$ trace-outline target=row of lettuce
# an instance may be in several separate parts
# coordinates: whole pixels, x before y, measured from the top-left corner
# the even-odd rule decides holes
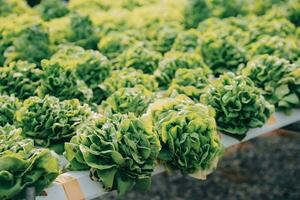
[[[61,172],[57,156],[52,150],[64,154],[68,161],[68,170],[90,170],[92,180],[101,181],[107,190],[116,189],[121,195],[135,187],[143,190],[148,188],[151,182],[151,175],[158,161],[173,170],[179,170],[198,178],[204,178],[215,168],[223,150],[216,130],[238,136],[244,136],[250,128],[263,126],[275,110],[288,112],[300,106],[300,43],[299,12],[300,2],[296,0],[279,1],[269,0],[263,2],[246,0],[213,1],[197,0],[127,0],[117,1],[71,0],[68,4],[58,0],[46,0],[32,8],[20,0],[0,0],[0,117],[0,200],[24,195],[26,187],[34,186],[38,193],[56,178]]]

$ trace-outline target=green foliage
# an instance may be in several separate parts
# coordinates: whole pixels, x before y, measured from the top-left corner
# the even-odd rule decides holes
[[[189,97],[193,100],[197,102],[198,102],[202,93],[204,88],[209,84],[209,74],[208,74],[201,68],[190,69],[186,69],[182,68],[184,69],[179,69],[177,70],[174,78],[167,92],[167,96],[171,96],[179,94],[184,94]]]
[[[248,77],[254,82],[256,86],[262,89],[265,97],[268,101],[276,106],[280,110],[288,110],[294,107],[300,107],[300,92],[299,88],[300,84],[299,82],[300,78],[299,70],[300,68],[298,64],[292,64],[287,60],[275,56],[263,55],[255,58],[249,61],[246,67],[241,70],[241,74],[242,74]]]
[[[300,4],[299,0],[289,0],[287,6],[287,14],[288,12],[287,16],[289,20],[297,26],[300,26]]]
[[[14,124],[16,111],[20,109],[21,104],[18,99],[13,96],[1,95],[0,96],[0,127],[9,124],[13,125]]]
[[[99,85],[99,97],[98,95],[99,100],[102,100],[108,97],[113,93],[119,89],[122,88],[131,88],[136,86],[137,85],[142,85],[146,88],[151,91],[157,91],[158,89],[158,85],[154,77],[154,76],[142,73],[140,70],[136,70],[132,68],[128,68],[126,69],[113,71],[110,77],[105,80],[104,82]]]
[[[20,15],[26,13],[32,13],[31,9],[30,8],[27,4],[25,0],[0,0],[0,17],[6,17],[9,15]]]
[[[254,20],[250,22],[248,26],[248,30],[249,30],[251,39],[255,41],[256,40],[266,35],[274,36],[283,37],[283,38],[289,36],[294,35],[296,30],[295,26],[289,21],[285,18],[265,19],[267,18],[262,17],[258,17]]]
[[[274,107],[270,103],[266,101],[261,92],[254,84],[252,80],[245,76],[236,76],[232,73],[226,73],[219,78],[215,80],[206,88],[204,92],[201,96],[200,102],[213,107],[216,111],[216,118],[218,129],[227,133],[240,135],[244,135],[251,128],[259,127],[263,126],[270,116],[274,111]]]
[[[170,51],[179,31],[181,31],[181,27],[176,24],[172,24],[168,25],[163,25],[159,26],[154,29],[150,29],[146,31],[147,36],[154,49],[159,52],[163,54],[169,51]]]
[[[90,108],[86,105],[81,105],[77,99],[61,101],[53,96],[47,96],[43,98],[35,97],[31,97],[25,100],[21,108],[17,111],[16,118],[19,125],[23,130],[23,134],[25,137],[32,138],[36,145],[48,147],[56,144],[61,145],[65,142],[70,140],[73,135],[74,137],[77,126],[85,121],[91,114]]]
[[[214,115],[214,110],[202,104],[196,104],[184,95],[176,97],[175,99],[167,99],[159,100],[150,106],[146,119],[152,123],[154,132],[158,135],[161,142],[162,148],[159,155],[159,159],[169,167],[172,169],[178,169],[186,173],[194,173],[202,170],[207,175],[216,164],[222,149],[217,131]]]
[[[154,74],[160,86],[164,87],[166,88],[171,82],[174,77],[177,70],[181,68],[191,69],[196,68],[202,68],[206,74],[209,74],[210,72],[209,68],[205,64],[202,59],[199,55],[194,53],[174,52],[170,52],[163,57],[165,58],[161,60],[157,69]]]
[[[74,12],[71,16],[70,21],[70,31],[71,29],[70,35],[67,36],[67,40],[72,43],[76,45],[81,46],[88,49],[96,49],[97,47],[97,43],[99,42],[99,38],[96,32],[96,30],[92,22],[89,17],[81,14],[75,13]]]
[[[141,85],[138,85],[132,88],[122,88],[113,93],[109,98],[102,102],[100,108],[100,112],[102,112],[106,114],[107,115],[115,114],[119,113],[124,114],[134,113],[136,116],[140,116],[145,113],[150,103],[154,101],[154,97],[153,93]]]
[[[59,162],[56,156],[49,149],[38,149],[34,148],[33,141],[29,139],[23,139],[21,135],[22,129],[17,129],[11,125],[0,127],[0,144],[1,142],[0,151],[0,199],[19,199],[24,197],[26,187],[31,186],[35,188],[37,193],[39,193],[53,181],[60,173]]]
[[[207,18],[211,15],[209,6],[206,0],[189,0],[187,5],[184,11],[184,17],[185,21],[184,21],[186,29],[187,28],[196,28],[200,22]]]
[[[117,189],[118,193],[122,195],[134,186],[145,189],[149,187],[151,180],[151,175],[155,166],[158,153],[160,149],[160,145],[157,136],[153,133],[150,125],[131,114],[129,115],[115,115],[108,119],[101,117],[80,127],[77,131],[77,135],[73,137],[71,141],[65,144],[66,153],[66,157],[70,162],[69,168],[77,170],[87,168],[91,168],[92,175],[92,179],[101,181],[106,189]]]
[[[183,31],[179,33],[178,34],[172,46],[172,51],[189,52],[195,52],[196,50],[200,45],[200,34],[197,30],[193,29],[188,29],[190,30]]]
[[[239,41],[241,37],[244,37],[242,32],[236,35],[230,34],[234,31],[239,31],[238,27],[233,29],[229,28],[224,30],[220,28],[205,32],[201,37],[201,45],[200,50],[205,63],[211,68],[214,74],[220,74],[229,71],[235,71],[239,65],[246,62],[246,54],[245,47],[243,43]]]
[[[83,102],[90,102],[93,97],[93,92],[83,81],[79,79],[74,69],[70,68],[66,68],[58,63],[52,63],[48,60],[43,60],[42,65],[43,73],[41,77],[41,84],[38,89],[37,92],[39,96],[43,97],[47,95],[51,95],[57,97],[61,100],[71,99],[76,98]]]
[[[150,74],[154,72],[154,71],[158,66],[158,64],[161,58],[162,58],[161,54],[155,51],[148,48],[142,43],[139,43],[123,51],[116,59],[116,65],[120,68],[126,67],[129,68],[134,68],[140,70],[141,70],[145,73],[149,73]]]
[[[23,100],[27,98],[36,94],[36,90],[40,83],[40,78],[42,73],[44,73],[35,65],[37,64],[32,64],[26,61],[18,61],[16,62],[11,62],[8,66],[0,68],[0,93],[10,95],[14,95]]]
[[[88,87],[93,88],[97,87],[97,85],[103,81],[109,76],[111,69],[111,64],[107,58],[97,51],[91,50],[84,50],[82,47],[69,45],[62,45],[59,49],[50,59],[50,63],[57,63],[65,68],[74,69],[78,77],[85,82]]]
[[[28,14],[23,14],[19,16],[15,15],[10,15],[6,17],[0,17],[0,66],[4,65],[5,60],[4,53],[7,48],[12,45],[12,44],[16,37],[18,37],[25,29],[35,25],[37,25],[41,23],[41,19],[37,16],[32,16]]]
[[[113,32],[101,38],[100,42],[98,43],[98,47],[99,51],[109,58],[113,59],[114,58],[115,58],[124,51],[130,47],[137,42],[136,39],[129,35],[125,33]]]
[[[257,55],[261,55],[265,54],[277,56],[281,58],[284,58],[292,62],[296,61],[299,57],[300,53],[299,47],[300,43],[296,38],[288,37],[289,38],[284,38],[276,36],[267,36],[267,35],[252,43],[248,46],[248,54],[249,60]]]
[[[35,7],[43,19],[47,21],[52,19],[55,18],[61,17],[65,15],[69,12],[67,6],[65,2],[61,0],[42,0],[40,4],[39,4]]]
[[[49,58],[51,55],[52,51],[51,47],[48,33],[46,29],[41,25],[34,25],[32,26],[27,28],[21,31],[21,33],[13,40],[12,45],[5,50],[4,55],[7,64],[13,61],[21,60],[25,60],[32,63],[39,65],[41,60],[44,59]]]

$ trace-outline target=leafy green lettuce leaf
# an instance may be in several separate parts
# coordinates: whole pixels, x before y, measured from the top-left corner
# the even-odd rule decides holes
[[[90,109],[87,105],[81,105],[78,99],[60,101],[56,98],[52,96],[47,96],[43,98],[35,97],[31,97],[25,100],[21,108],[17,112],[16,119],[20,127],[22,127],[24,136],[33,139],[36,145],[48,147],[57,144],[57,143],[63,145],[63,142],[69,141],[73,135],[74,137],[77,126],[85,121],[92,113]]]
[[[0,128],[0,141],[1,145],[0,150],[0,199],[18,199],[24,197],[26,187],[34,187],[37,193],[41,192],[46,187],[59,175],[60,171],[58,157],[54,155],[54,153],[47,149],[38,149],[34,148],[33,141],[30,139],[23,139],[21,135],[22,130],[9,125]]]
[[[217,79],[207,86],[203,94],[201,95],[200,102],[211,106],[215,109],[216,113],[216,120],[219,130],[230,134],[245,135],[250,128],[260,127],[264,125],[274,111],[274,106],[267,101],[263,96],[260,89],[255,86],[252,80],[245,76],[237,76],[232,73],[226,73]]]
[[[117,189],[119,194],[122,195],[136,185],[142,188],[148,188],[150,183],[152,173],[156,164],[156,160],[160,147],[159,140],[152,130],[150,125],[131,114],[129,115],[115,115],[109,119],[101,117],[97,118],[89,123],[82,125],[77,131],[77,135],[73,137],[69,143],[65,143],[66,157],[70,162],[69,167],[74,170],[78,170],[87,168],[91,168],[91,175],[92,179],[102,182],[105,188],[109,190],[113,189]]]
[[[196,104],[183,94],[174,98],[170,98],[158,100],[150,106],[145,118],[152,123],[154,132],[158,135],[162,146],[159,156],[159,159],[171,169],[178,169],[186,173],[194,173],[200,171],[210,173],[215,166],[222,149],[217,131],[216,123],[214,117],[215,113],[212,108],[198,103]]]

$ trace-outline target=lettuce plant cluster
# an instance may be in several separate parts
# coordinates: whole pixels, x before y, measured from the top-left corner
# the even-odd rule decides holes
[[[299,107],[300,89],[300,17],[300,4],[298,0],[267,0],[263,1],[243,0],[129,0],[108,1],[92,0],[41,0],[38,4],[31,7],[23,0],[0,0],[0,126],[15,126],[23,140],[30,141],[30,145],[42,146],[63,153],[65,144],[65,154],[69,161],[69,170],[90,170],[92,179],[101,182],[109,190],[117,189],[120,195],[135,187],[142,189],[149,187],[151,175],[158,159],[170,169],[176,169],[198,178],[204,178],[215,168],[222,151],[217,130],[240,138],[246,135],[249,129],[263,126],[275,110],[289,113]],[[24,188],[38,181],[54,179],[35,176],[29,185],[22,180],[44,158],[30,158],[30,152],[23,163],[32,162],[21,169],[27,172],[14,176],[21,179],[14,181],[9,177],[15,177],[0,171],[0,199],[14,199],[17,194],[23,195]],[[11,187],[20,180],[22,184],[3,196],[2,185]],[[38,192],[47,184],[37,184]],[[12,173],[22,173],[16,160],[17,171]],[[10,182],[4,184],[2,180]]]
[[[127,67],[128,68],[134,68],[140,70],[141,70],[145,73],[151,74],[155,71],[158,66],[158,64],[162,57],[160,53],[153,50],[148,49],[143,43],[139,43],[123,51],[116,59],[116,65],[120,67],[121,68]]]
[[[189,97],[193,100],[197,102],[199,101],[204,88],[209,84],[209,74],[206,73],[202,68],[188,69],[182,68],[184,69],[178,69],[176,72],[175,77],[171,83],[167,91],[167,95],[169,96],[173,96],[179,94],[184,94]]]
[[[40,84],[40,78],[43,72],[41,69],[39,69],[37,65],[33,63],[29,63],[28,61],[16,61],[12,62],[7,66],[0,68],[0,93],[3,94],[10,95],[14,95],[18,97],[20,99],[25,99],[31,96],[32,96],[36,95],[37,89]]]
[[[248,62],[247,66],[241,70],[241,74],[249,78],[254,82],[257,87],[261,88],[265,97],[268,101],[276,106],[280,110],[286,110],[290,109],[294,107],[300,107],[299,79],[300,79],[299,73],[300,67],[296,64],[291,64],[287,59],[276,57],[278,56],[261,55]]]
[[[4,95],[0,95],[0,126],[6,126],[4,125],[9,124],[13,125],[15,121],[16,111],[20,109],[21,103],[18,99],[13,96]]]
[[[116,189],[121,196],[123,194],[135,186],[141,189],[145,189],[149,187],[151,180],[151,175],[156,164],[156,159],[160,149],[160,144],[157,136],[152,131],[151,127],[147,123],[131,114],[127,115],[118,114],[109,118],[99,117],[89,123],[83,124],[77,131],[77,135],[72,138],[71,141],[65,144],[66,152],[66,157],[70,162],[69,167],[74,170],[86,169],[90,169],[92,174],[92,179],[101,181],[106,189]]]
[[[53,146],[55,148],[56,146],[58,152],[65,141],[69,141],[72,136],[75,135],[75,131],[77,126],[85,121],[88,117],[92,115],[90,108],[86,105],[81,105],[77,99],[61,101],[59,99],[52,96],[47,96],[43,98],[35,97],[31,97],[25,100],[21,107],[16,114],[16,119],[19,125],[23,130],[24,137],[25,136],[33,139],[36,145],[47,147]]]
[[[249,78],[245,76],[236,76],[232,73],[226,73],[219,78],[215,80],[209,85],[205,89],[204,93],[201,95],[200,102],[211,106],[215,109],[216,113],[216,118],[218,129],[227,133],[233,134],[244,135],[250,128],[259,127],[263,126],[269,118],[274,111],[274,106],[267,101],[263,96],[260,90],[255,85],[253,81]]]
[[[216,165],[217,161],[222,149],[217,131],[216,123],[214,117],[215,113],[213,109],[205,105],[199,103],[195,103],[184,95],[171,99],[165,99],[159,100],[150,106],[147,115],[147,120],[151,121],[153,127],[153,131],[158,135],[161,142],[162,148],[159,154],[159,159],[169,167],[172,169],[178,169],[186,173],[195,173],[202,170],[206,176]]]
[[[0,198],[5,200],[8,199],[22,198],[25,193],[26,187],[34,187],[37,193],[41,192],[46,187],[59,175],[60,171],[58,158],[54,154],[54,153],[47,149],[35,149],[33,140],[29,139],[24,139],[22,136],[22,129],[9,125],[4,126],[0,126],[0,179]]]
[[[154,100],[154,94],[142,85],[138,85],[132,88],[121,88],[115,92],[108,98],[104,101],[101,104],[100,109],[103,113],[108,115],[113,114],[121,113],[124,114],[134,113],[136,116],[140,116],[145,113],[148,108],[149,104],[153,102]]]
[[[157,81],[161,87],[168,87],[168,86],[172,81],[174,77],[177,70],[180,69],[187,68],[185,69],[203,68],[203,69],[205,73],[209,73],[211,72],[207,65],[203,62],[203,59],[199,55],[195,53],[175,52],[171,52],[167,54],[166,53],[163,59],[161,60],[157,69],[154,73],[154,75]]]
[[[100,92],[102,96],[102,100],[108,97],[113,93],[119,89],[122,88],[131,88],[136,86],[137,85],[142,85],[146,88],[151,91],[157,91],[158,89],[158,84],[155,79],[153,75],[144,74],[142,71],[131,68],[126,68],[128,69],[117,70],[112,72],[111,76],[107,78],[104,82],[99,85]]]

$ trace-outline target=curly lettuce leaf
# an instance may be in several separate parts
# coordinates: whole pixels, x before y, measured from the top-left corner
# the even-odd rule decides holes
[[[65,67],[57,62],[53,63],[48,60],[43,60],[42,65],[43,73],[41,77],[41,83],[37,90],[37,94],[42,97],[49,95],[55,96],[61,100],[64,100],[76,98],[83,102],[87,102],[88,103],[92,100],[93,96],[93,92],[85,83],[85,82],[79,79],[74,69]]]
[[[31,96],[34,96],[38,87],[40,84],[40,79],[43,72],[40,70],[36,64],[30,63],[26,61],[18,61],[16,62],[12,62],[7,66],[0,68],[0,93],[10,95],[14,95],[19,98],[23,100]]]
[[[87,105],[81,105],[78,99],[59,101],[59,99],[52,96],[47,96],[43,98],[35,97],[31,97],[25,100],[21,108],[17,111],[16,116],[16,120],[21,128],[22,127],[24,136],[33,139],[36,145],[47,147],[52,146],[59,145],[63,145],[64,142],[70,140],[73,135],[74,137],[77,126],[85,121],[92,113],[90,109]]]
[[[19,100],[20,99],[15,98],[14,96],[0,95],[0,126],[5,126],[3,125],[9,124],[13,125],[15,121],[15,117],[16,111],[20,109],[21,103]]]
[[[174,52],[170,52],[164,55],[164,59],[161,60],[157,69],[154,73],[154,75],[160,86],[166,88],[171,82],[174,77],[177,70],[180,69],[184,68],[188,69],[201,68],[207,73],[210,73],[210,70],[199,55],[195,53]]]
[[[40,61],[43,59],[48,59],[51,55],[53,50],[50,43],[48,31],[42,24],[37,24],[39,25],[34,25],[23,30],[21,32],[17,37],[13,39],[12,45],[7,48],[4,53],[5,61],[6,64],[10,63],[10,62],[19,60],[23,60],[40,65]]]
[[[147,74],[142,73],[142,71],[133,69],[134,68],[128,68],[126,69],[113,71],[110,77],[105,80],[104,82],[99,85],[99,92],[96,94],[99,100],[100,101],[107,98],[108,97],[113,93],[119,89],[122,88],[131,88],[136,86],[137,85],[142,85],[146,88],[151,91],[157,91],[158,89],[158,84],[155,79],[154,76]]]
[[[189,97],[193,100],[197,102],[198,102],[202,93],[204,88],[209,84],[209,78],[210,74],[208,74],[201,68],[190,69],[186,69],[182,68],[184,69],[179,69],[177,70],[174,78],[167,91],[167,96],[173,96],[179,94],[184,94]]]
[[[45,21],[48,21],[52,19],[61,17],[67,14],[69,11],[67,7],[66,3],[60,0],[42,0],[35,8],[41,16]]]
[[[292,108],[300,106],[300,102],[299,81],[300,77],[299,70],[299,65],[295,64],[291,64],[288,60],[274,56],[265,55],[261,55],[249,61],[246,67],[242,69],[240,73],[249,78],[254,82],[257,87],[261,88],[266,99],[271,103],[275,105],[278,110],[283,110],[287,111]]]
[[[160,147],[159,141],[156,135],[152,131],[150,126],[143,121],[131,114],[129,115],[115,115],[109,119],[101,117],[84,125],[78,129],[77,134],[70,142],[65,144],[66,153],[66,157],[70,162],[70,167],[74,170],[83,169],[87,167],[91,168],[91,173],[92,179],[101,181],[107,190],[117,189],[119,195],[122,195],[136,185],[142,188],[148,188],[150,183],[151,175],[155,166],[157,157]]]
[[[97,87],[97,85],[104,81],[109,75],[111,70],[111,64],[109,60],[99,52],[94,50],[84,50],[82,47],[69,45],[61,45],[59,49],[50,59],[50,63],[56,63],[60,64],[64,68],[69,68],[74,69],[78,78],[84,81],[89,88],[93,89]]]
[[[145,117],[153,124],[153,130],[159,137],[162,147],[158,158],[171,169],[178,169],[183,172],[192,174],[201,171],[209,173],[216,167],[216,161],[220,155],[222,149],[217,131],[216,123],[214,117],[215,114],[213,108],[198,103],[196,104],[183,94],[174,98],[170,98],[158,100],[150,106],[146,116]]]
[[[47,149],[38,149],[34,148],[33,141],[30,139],[24,139],[21,135],[23,129],[18,129],[13,126],[7,125],[0,128],[0,144],[1,142],[0,152],[0,199],[18,199],[25,195],[25,191],[26,187],[34,187],[37,193],[41,192],[46,187],[59,175],[60,171],[58,158],[54,153]]]
[[[101,104],[100,109],[99,107],[100,112],[104,113],[108,115],[115,114],[119,113],[124,114],[134,113],[136,116],[140,116],[145,113],[150,103],[153,102],[154,98],[154,94],[143,86],[142,85],[138,85],[132,88],[122,88],[113,93],[113,94],[104,101]]]
[[[245,76],[237,76],[232,73],[226,73],[219,78],[215,80],[208,86],[206,88],[203,94],[201,95],[200,102],[211,106],[216,110],[216,118],[218,129],[226,133],[240,135],[245,135],[250,128],[260,127],[264,125],[274,111],[274,106],[267,101],[263,96],[260,89],[255,86],[252,80]]]
[[[134,68],[138,70],[142,70],[145,73],[152,74],[154,71],[158,66],[159,61],[161,60],[162,56],[160,53],[150,49],[150,48],[146,47],[144,43],[136,43],[138,44],[132,46],[121,53],[116,59],[116,65],[120,67],[117,68],[123,68],[125,67],[130,68]]]
[[[299,57],[300,53],[299,47],[300,43],[296,38],[292,37],[283,38],[278,36],[271,36],[265,35],[260,38],[255,42],[249,44],[247,48],[248,50],[247,55],[248,53],[248,61],[256,56],[265,54],[277,56],[288,60],[292,62],[296,62]]]

